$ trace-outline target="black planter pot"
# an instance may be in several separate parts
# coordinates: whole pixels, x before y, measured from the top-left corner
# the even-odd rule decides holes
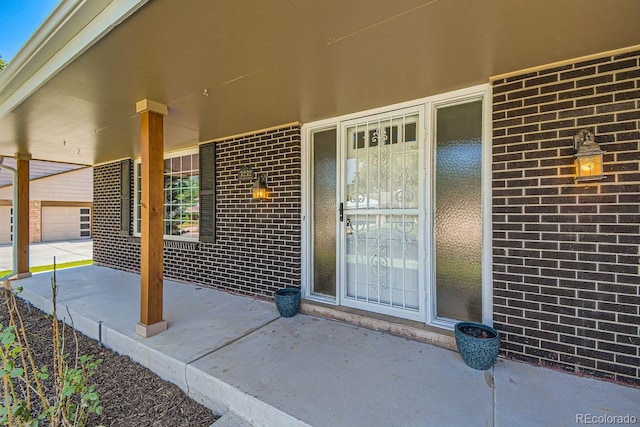
[[[294,288],[284,288],[276,291],[274,295],[276,307],[278,311],[282,317],[292,317],[298,312],[301,300],[301,294],[300,289]]]
[[[500,349],[500,335],[498,331],[484,324],[473,322],[460,322],[455,325],[455,337],[458,350],[465,363],[472,368],[480,370],[484,370],[488,369],[494,364]]]

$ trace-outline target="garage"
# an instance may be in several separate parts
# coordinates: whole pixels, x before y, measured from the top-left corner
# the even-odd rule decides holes
[[[49,241],[72,240],[91,237],[91,211],[89,207],[49,206],[43,206],[41,219],[42,229],[42,241]]]
[[[11,206],[0,206],[0,244],[7,244],[11,243],[11,210],[12,210]]]

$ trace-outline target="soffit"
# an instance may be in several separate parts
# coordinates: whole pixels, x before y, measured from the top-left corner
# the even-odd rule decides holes
[[[624,47],[640,44],[640,3],[635,0],[604,2],[597,0],[543,0],[532,2],[456,0],[346,1],[281,0],[238,2],[202,0],[152,0],[95,44],[0,121],[0,154],[30,152],[34,158],[89,164],[139,156],[139,122],[134,103],[145,98],[168,104],[169,112],[165,119],[165,149],[173,150],[222,137],[296,121],[308,122],[440,93],[486,82],[493,75]]]

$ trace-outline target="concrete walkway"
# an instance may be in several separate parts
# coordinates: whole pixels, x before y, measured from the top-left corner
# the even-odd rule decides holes
[[[169,330],[145,340],[134,333],[139,307],[139,275],[96,266],[88,266],[58,271],[59,306],[68,307],[77,329],[96,339],[100,332],[105,346],[126,354],[179,386],[195,399],[221,414],[228,412],[241,415],[244,425],[283,427],[290,426],[520,426],[574,426],[582,420],[603,420],[594,417],[630,416],[640,423],[640,390],[500,359],[490,371],[478,371],[467,367],[456,352],[388,334],[302,314],[282,319],[272,304],[205,288],[164,281],[165,318],[169,323]],[[13,284],[24,288],[22,296],[36,306],[50,312],[50,273],[41,273]],[[57,310],[67,316],[66,310]]]
[[[91,260],[93,256],[93,243],[92,239],[83,239],[77,240],[36,243],[29,244],[30,258],[30,266],[34,267],[53,264],[54,256],[57,264],[76,261]],[[0,271],[12,270],[13,266],[13,249],[11,244],[0,245]]]

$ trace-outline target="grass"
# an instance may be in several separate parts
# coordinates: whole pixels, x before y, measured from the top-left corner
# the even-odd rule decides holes
[[[61,263],[56,264],[56,269],[70,268],[75,267],[87,265],[92,265],[94,260],[82,260],[80,261],[76,261]],[[55,265],[51,264],[50,265],[38,266],[34,266],[30,268],[30,273],[36,273],[48,271],[52,271]],[[0,271],[0,277],[11,273],[11,270],[7,270],[5,271]]]

